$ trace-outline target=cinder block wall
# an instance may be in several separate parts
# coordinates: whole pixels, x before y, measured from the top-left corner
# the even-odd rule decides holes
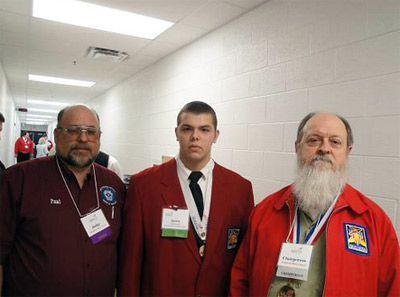
[[[294,144],[296,128],[301,118],[311,111],[324,109],[342,114],[350,120],[355,134],[355,144],[350,163],[350,183],[381,205],[393,221],[399,234],[400,224],[400,0],[330,0],[324,1],[272,0],[169,56],[122,83],[90,102],[100,113],[103,129],[102,148],[116,157],[121,162],[124,173],[135,173],[160,161],[161,155],[177,153],[178,148],[174,133],[177,112],[187,101],[203,100],[211,104],[218,113],[221,135],[213,153],[214,160],[240,173],[252,181],[257,201],[281,187],[293,181],[295,164]]]
[[[15,110],[15,106],[12,95],[11,95],[6,77],[5,76],[3,68],[0,62],[0,111],[5,118],[5,122],[3,125],[3,130],[0,134],[1,139],[0,142],[0,159],[4,164],[7,168],[15,163],[14,152],[14,145],[15,141],[19,135],[20,122]]]

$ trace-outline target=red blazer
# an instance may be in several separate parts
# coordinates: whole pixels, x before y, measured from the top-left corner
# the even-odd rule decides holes
[[[228,249],[228,232],[233,228],[240,228],[239,239],[239,244],[247,229],[249,215],[254,205],[252,187],[250,182],[237,174],[216,164],[213,171],[213,178],[212,195],[205,256],[203,262],[200,258],[193,228],[189,223],[189,234],[187,239],[161,237],[161,223],[162,209],[171,205],[175,205],[181,208],[186,206],[177,174],[176,160],[174,159],[164,164],[147,169],[135,175],[131,179],[126,201],[123,218],[122,241],[120,253],[119,296],[226,296],[228,292],[231,267],[238,248]]]
[[[15,150],[14,152],[17,156],[19,151],[26,154],[26,153],[30,153],[33,154],[34,152],[34,144],[31,140],[30,138],[27,138],[26,144],[25,142],[23,138],[24,137],[19,137],[15,143]]]

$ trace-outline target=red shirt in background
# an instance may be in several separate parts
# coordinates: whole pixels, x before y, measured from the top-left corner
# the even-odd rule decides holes
[[[15,143],[15,155],[18,155],[18,152],[20,152],[25,154],[29,153],[33,154],[34,152],[34,144],[28,136],[25,140],[23,137],[19,137]]]

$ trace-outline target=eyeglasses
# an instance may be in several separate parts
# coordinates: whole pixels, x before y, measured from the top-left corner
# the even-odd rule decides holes
[[[76,126],[71,126],[73,127],[63,128],[59,127],[55,129],[65,132],[68,137],[72,138],[76,138],[80,137],[82,133],[86,133],[86,135],[89,140],[93,140],[97,139],[100,135],[101,133],[100,129],[92,127]]]

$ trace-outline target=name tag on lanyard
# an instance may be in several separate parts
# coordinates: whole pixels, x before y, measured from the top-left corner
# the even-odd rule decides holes
[[[96,244],[107,238],[112,235],[112,230],[107,220],[104,215],[103,211],[99,208],[98,210],[85,216],[81,218],[81,221],[85,230],[87,233],[93,244]]]
[[[326,212],[321,214],[316,222],[312,226],[301,244],[299,243],[300,233],[300,211],[298,207],[296,208],[294,220],[289,233],[287,241],[292,233],[293,231],[293,243],[288,242],[283,243],[281,249],[278,261],[276,275],[282,277],[307,281],[313,248],[313,245],[317,237],[323,230],[326,226],[327,221],[331,214],[339,196],[338,194],[331,205]]]
[[[278,267],[276,275],[282,277],[301,280],[307,281],[308,275],[311,259],[313,247],[312,245],[298,244],[287,243],[283,243],[281,249],[278,262]]]
[[[176,207],[173,208],[163,208],[162,213],[161,236],[164,237],[169,237],[186,238],[188,237],[189,223],[189,209],[179,209]]]

